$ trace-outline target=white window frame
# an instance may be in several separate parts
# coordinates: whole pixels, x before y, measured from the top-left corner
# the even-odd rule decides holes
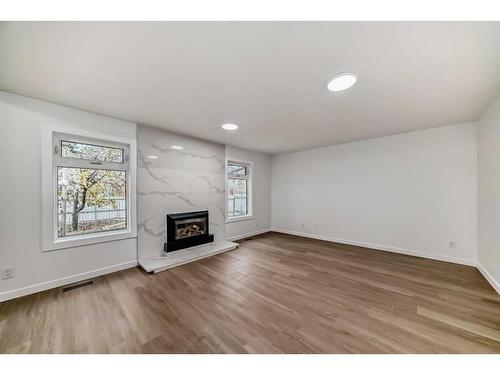
[[[254,170],[254,163],[250,161],[242,160],[232,158],[226,160],[225,165],[225,188],[226,192],[225,197],[226,219],[226,223],[229,223],[247,220],[253,220],[254,218],[253,212],[254,212],[253,206],[254,206],[253,198]],[[229,195],[228,182],[229,178],[227,170],[230,163],[245,166],[247,169],[247,203],[248,213],[244,215],[229,217],[228,202]]]
[[[136,139],[118,137],[107,134],[86,131],[69,127],[49,124],[45,124],[42,128],[42,141],[41,145],[42,159],[42,251],[51,251],[137,237],[136,212],[136,176],[137,160]],[[128,164],[118,165],[121,163],[104,162],[100,165],[91,164],[91,161],[84,160],[83,163],[88,163],[88,168],[103,169],[125,170],[127,181],[126,195],[127,213],[127,228],[122,230],[106,231],[58,238],[57,180],[57,167],[61,165],[61,159],[63,159],[64,166],[82,167],[82,159],[61,158],[59,151],[56,155],[54,148],[54,140],[61,140],[90,143],[100,145],[114,147],[118,145],[125,145],[128,150]]]

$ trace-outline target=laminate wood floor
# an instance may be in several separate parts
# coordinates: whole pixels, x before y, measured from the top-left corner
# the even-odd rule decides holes
[[[500,353],[500,298],[475,268],[437,261],[274,233],[269,233],[241,243],[239,249],[153,275],[135,268],[100,277],[91,285],[65,292],[59,288],[0,304],[0,353],[306,353]]]

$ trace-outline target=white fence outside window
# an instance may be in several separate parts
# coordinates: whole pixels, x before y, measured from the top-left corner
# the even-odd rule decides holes
[[[101,207],[94,206],[90,206],[81,211],[78,216],[81,223],[101,220],[118,219],[126,219],[126,203],[125,199],[121,198],[107,198],[110,200],[114,200],[115,204],[115,208],[111,205],[99,206]],[[72,207],[68,205],[68,209],[66,212],[66,224],[71,224],[73,211]],[[62,219],[63,213],[59,213],[60,219]]]

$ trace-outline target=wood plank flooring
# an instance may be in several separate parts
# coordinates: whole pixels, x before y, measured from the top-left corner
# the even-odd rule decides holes
[[[63,293],[60,288],[0,304],[0,353],[500,353],[500,298],[475,268],[419,258],[275,233],[269,233],[241,243],[239,249],[153,275],[135,268],[96,278],[94,284]]]

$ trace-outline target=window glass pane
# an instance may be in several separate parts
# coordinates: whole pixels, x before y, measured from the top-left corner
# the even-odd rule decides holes
[[[58,238],[62,237],[115,230],[126,229],[127,225],[126,198],[126,172],[122,171],[104,170],[76,168],[58,167],[58,188],[57,192],[58,212]]]
[[[227,171],[228,175],[238,175],[245,176],[247,173],[247,167],[242,165],[232,164],[228,164]]]
[[[123,163],[123,149],[110,147],[65,141],[61,141],[61,156],[63,157],[80,159],[102,161],[121,163]]]
[[[243,179],[228,179],[228,216],[231,217],[246,215],[248,213],[247,194],[247,180]]]

